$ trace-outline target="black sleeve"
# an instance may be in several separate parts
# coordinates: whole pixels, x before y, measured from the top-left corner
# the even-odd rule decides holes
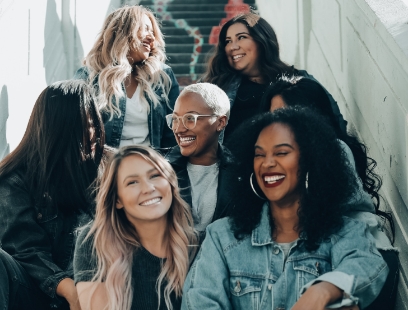
[[[97,266],[97,262],[95,257],[93,254],[93,237],[86,238],[92,224],[93,223],[89,224],[81,230],[77,239],[75,249],[73,266],[74,268],[74,278],[75,284],[79,282],[90,282],[93,278],[96,273]]]
[[[172,84],[168,94],[168,103],[166,106],[166,115],[169,114],[173,113],[175,103],[179,95],[179,85],[175,76],[171,68],[167,68],[164,70],[169,77]],[[163,135],[161,141],[161,147],[163,148],[175,146],[177,144],[173,131],[168,127],[166,123],[165,122],[163,129]]]

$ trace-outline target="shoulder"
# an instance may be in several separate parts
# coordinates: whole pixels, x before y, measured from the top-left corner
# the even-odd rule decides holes
[[[79,68],[76,72],[74,76],[74,79],[87,79],[89,75],[89,71],[87,67],[84,66],[84,67]]]
[[[25,181],[24,182],[25,178],[23,171],[19,170],[17,170],[9,173],[5,175],[0,177],[0,195],[6,194],[11,195],[13,191],[13,189],[17,189],[22,190],[29,192],[28,191],[27,185]],[[4,191],[7,187],[9,190]]]
[[[341,229],[336,233],[332,236],[335,240],[341,238],[348,238],[353,239],[358,236],[361,235],[365,235],[365,231],[367,230],[367,224],[364,222],[360,220],[346,216],[343,216],[343,225]]]
[[[231,228],[231,225],[228,217],[224,218],[222,218],[215,221],[206,227],[206,235],[212,237],[210,238],[214,240],[214,242],[218,243],[224,248],[228,247],[230,244],[236,242],[237,240],[235,237]]]
[[[80,248],[84,246],[87,247],[92,246],[93,240],[93,238],[86,238],[89,233],[90,230],[93,223],[94,222],[91,222],[82,227],[77,229],[76,233],[77,235],[76,245],[79,249]]]

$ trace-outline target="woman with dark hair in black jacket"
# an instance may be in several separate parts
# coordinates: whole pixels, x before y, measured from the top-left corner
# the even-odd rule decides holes
[[[89,221],[93,216],[93,192],[91,186],[98,175],[98,167],[102,157],[104,141],[103,124],[94,99],[92,90],[83,80],[57,82],[47,87],[40,95],[35,104],[24,136],[18,147],[0,162],[0,309],[80,309],[74,283],[72,266],[75,241],[74,230]]]
[[[390,272],[385,286],[379,297],[368,309],[384,309],[388,307],[392,308],[395,301],[396,291],[395,287],[398,280],[398,261],[397,254],[384,232],[384,219],[388,220],[391,230],[392,239],[394,236],[394,223],[391,213],[380,210],[380,197],[378,192],[382,184],[381,178],[373,171],[377,165],[376,161],[367,155],[367,147],[354,136],[342,130],[341,125],[332,110],[330,100],[324,88],[314,80],[298,76],[288,77],[283,75],[275,84],[268,87],[262,99],[259,112],[275,111],[280,108],[299,106],[310,108],[325,117],[333,129],[343,149],[348,156],[349,162],[356,174],[357,181],[353,196],[348,202],[349,208],[349,215],[366,222],[376,240],[376,246],[389,266]]]

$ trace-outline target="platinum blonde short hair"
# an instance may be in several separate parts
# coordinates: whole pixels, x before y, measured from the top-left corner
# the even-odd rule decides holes
[[[208,106],[209,106],[215,115],[220,116],[225,115],[229,120],[230,112],[230,102],[228,97],[224,91],[220,88],[214,84],[208,83],[195,83],[197,84],[192,84],[188,86],[183,89],[179,96],[180,97],[188,93],[194,93],[200,95]]]

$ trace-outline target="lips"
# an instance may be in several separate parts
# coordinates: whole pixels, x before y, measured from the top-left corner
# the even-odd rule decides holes
[[[152,198],[144,201],[139,204],[142,206],[149,206],[159,203],[162,199],[162,197],[154,197],[156,198]]]
[[[179,146],[184,147],[186,147],[192,145],[196,139],[196,136],[178,136]]]
[[[263,175],[262,173],[262,178],[264,186],[268,188],[275,187],[276,187],[283,183],[284,180],[286,176],[284,174],[278,173],[264,173]]]
[[[246,55],[244,54],[240,54],[238,55],[234,55],[232,56],[232,60],[233,62],[237,62]]]

